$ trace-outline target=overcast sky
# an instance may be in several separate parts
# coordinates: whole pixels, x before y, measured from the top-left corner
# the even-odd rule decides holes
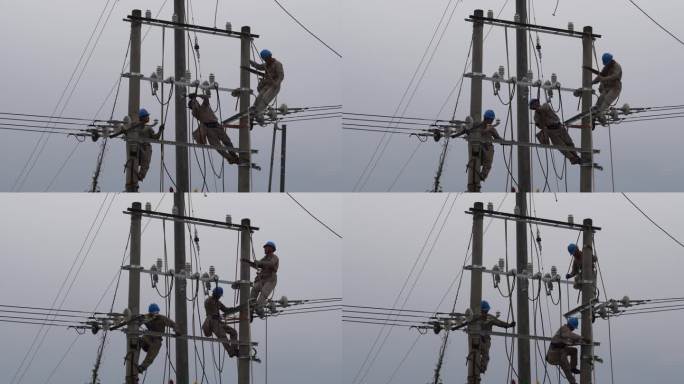
[[[0,21],[8,37],[1,42],[6,91],[0,96],[1,112],[51,115],[105,4],[109,4],[105,17],[113,6],[111,16],[63,115],[70,117],[109,119],[113,98],[104,101],[119,76],[130,34],[130,24],[121,20],[135,8],[150,9],[155,14],[161,8],[160,19],[171,20],[173,1],[153,0],[144,2],[129,0],[87,2],[71,0],[56,3],[34,0],[19,2],[0,0]],[[218,4],[217,24],[220,29],[229,20],[237,31],[242,25],[250,25],[254,34],[261,35],[254,42],[259,49],[269,48],[284,65],[285,79],[277,103],[295,107],[341,105],[340,78],[341,59],[311,37],[271,1],[243,3],[223,1]],[[2,130],[0,149],[7,160],[0,168],[0,191],[88,191],[100,146],[89,140],[80,144],[57,177],[58,171],[78,142],[73,138],[57,134],[50,136],[45,148],[28,177],[18,179],[41,134]],[[287,189],[291,191],[338,191],[344,189],[339,176],[340,136],[339,119],[328,119],[288,123],[287,154]],[[217,82],[228,88],[237,88],[239,84],[239,40],[198,34],[202,79],[214,72]],[[286,1],[282,2],[297,18],[321,38],[339,51],[340,29],[336,16],[337,1]],[[263,170],[253,172],[253,191],[267,191],[272,127],[256,127],[252,132],[252,146],[260,152],[252,158]],[[123,191],[124,142],[117,139],[110,143],[100,181],[102,191]],[[142,72],[148,75],[161,65],[162,30],[154,27],[142,44]],[[214,177],[211,167],[198,150],[199,162],[191,151],[193,189],[202,189],[202,181],[198,161],[207,176],[208,190],[223,191],[223,184]],[[212,1],[191,2],[195,24],[213,27],[216,2]],[[159,191],[160,167],[160,146],[154,145],[154,155],[149,173],[140,191]],[[141,85],[141,105],[148,108],[153,119],[160,117],[160,106],[144,81]],[[114,119],[121,119],[127,112],[128,86],[124,79],[114,114]],[[173,74],[173,41],[171,32],[166,31],[165,74]],[[225,191],[236,191],[237,167],[226,165]],[[225,93],[221,98],[223,117],[234,114],[235,100]],[[166,146],[166,162],[171,174],[175,176],[173,148]],[[175,137],[172,111],[166,131],[170,138]],[[229,130],[229,134],[236,146],[238,142],[237,130]],[[217,174],[221,157],[212,153]],[[256,80],[253,76],[252,85],[256,90]]]
[[[3,252],[7,273],[0,283],[0,304],[50,307],[69,269],[100,206],[106,198],[103,213],[112,201],[113,195],[5,194],[0,199],[4,219],[0,223],[6,242]],[[260,230],[253,234],[257,256],[262,256],[261,245],[268,240],[275,240],[280,261],[279,280],[275,295],[298,299],[341,297],[341,241],[309,216],[285,195],[276,196],[258,195],[193,195],[194,216],[223,221],[226,214],[232,214],[234,223],[247,216]],[[325,382],[340,383],[341,331],[339,312],[323,312],[271,318],[268,322],[269,379],[279,382]],[[92,311],[103,294],[105,298],[97,311],[108,312],[113,290],[104,290],[119,269],[129,231],[130,217],[121,213],[135,201],[158,203],[163,195],[151,194],[128,196],[119,194],[115,199],[87,257],[82,252],[76,264],[84,263],[63,308]],[[238,232],[198,226],[200,245],[200,263],[204,272],[213,264],[220,277],[234,280]],[[100,338],[89,333],[81,336],[53,376],[50,383],[82,383],[89,379]],[[76,336],[73,330],[52,327],[22,383],[42,383],[46,380]],[[2,340],[0,370],[2,378],[13,377],[39,326],[3,323],[0,330]],[[323,221],[338,231],[341,226],[341,208],[336,195],[296,194],[296,198]],[[123,383],[124,335],[116,331],[111,335],[100,372],[103,383]],[[147,268],[163,255],[163,232],[161,222],[143,219],[143,226],[147,226],[142,238],[142,262]],[[150,302],[164,303],[144,275],[141,281],[141,307],[146,308]],[[259,342],[259,355],[264,359],[266,345],[264,321],[255,320],[252,328],[253,340]],[[125,308],[128,289],[127,273],[123,273],[114,310],[119,313]],[[147,382],[161,382],[165,349],[149,370]],[[234,382],[236,376],[234,360],[227,360],[222,382]],[[209,346],[206,347],[209,382],[216,383]],[[265,364],[253,366],[255,383],[263,383]],[[173,226],[168,224],[166,232],[171,262],[173,258]],[[171,211],[172,195],[166,195],[158,209],[167,213]],[[231,304],[233,296],[227,287],[224,303]],[[194,379],[194,360],[191,355],[191,374]]]
[[[439,237],[439,231],[456,195],[368,194],[345,197],[344,286],[344,304],[391,307],[418,256],[423,244],[427,245],[399,303],[403,302],[419,271],[424,269],[406,303],[405,309],[450,312],[456,293],[456,287],[446,291],[461,270],[472,225],[472,216],[464,213],[476,201],[501,203],[504,194],[462,195],[457,198]],[[576,223],[587,217],[594,219],[594,225],[602,228],[595,236],[596,249],[609,298],[659,298],[684,296],[680,277],[683,249],[646,220],[620,195],[601,194],[591,195],[566,194],[562,195],[534,195],[534,215],[563,221],[572,213]],[[611,320],[615,382],[626,384],[646,382],[657,376],[661,382],[679,382],[684,355],[678,346],[682,339],[672,329],[684,319],[680,311],[620,317]],[[409,384],[431,382],[441,340],[431,332],[419,337],[417,331],[399,327],[393,329],[382,351],[370,354],[378,357],[362,383]],[[377,325],[343,323],[344,335],[344,375],[346,384],[352,382],[381,328]],[[629,196],[658,223],[680,239],[684,236],[684,227],[679,218],[670,213],[684,210],[684,197],[671,194],[635,194]],[[566,245],[576,240],[578,232],[540,226],[542,242],[541,266],[545,273],[555,264],[563,275],[570,264]],[[453,332],[442,372],[444,383],[462,383],[466,381],[466,340],[463,333]],[[505,256],[504,223],[496,219],[485,233],[483,251],[484,265],[490,267]],[[594,336],[602,344],[595,351],[605,362],[596,367],[596,383],[610,383],[607,321],[599,319],[595,323]],[[490,367],[483,382],[505,382],[507,365],[502,338],[493,337]],[[505,317],[509,303],[493,288],[490,274],[483,277],[483,297]],[[455,310],[462,313],[469,304],[470,278],[465,273]],[[512,263],[515,257],[514,224],[508,223],[508,253]],[[553,333],[559,325],[559,308],[549,303]],[[543,365],[538,358],[531,378],[543,381]],[[500,210],[512,213],[515,197],[508,194]],[[426,242],[426,237],[447,198],[445,211]],[[571,307],[576,306],[577,294],[570,287]],[[545,308],[546,336],[550,335]],[[416,338],[416,345],[400,365]],[[437,309],[438,302],[446,294],[445,302]],[[568,305],[563,291],[564,311]],[[542,309],[547,300],[542,292]],[[356,225],[362,217],[364,226]],[[485,218],[485,228],[491,221]]]
[[[406,111],[403,103],[397,114],[410,117],[450,119],[456,103],[456,93],[446,99],[461,77],[472,33],[472,24],[464,21],[476,8],[498,11],[507,3],[501,18],[513,20],[515,1],[494,0],[462,1],[435,0],[427,2],[401,0],[393,1],[391,6],[384,0],[350,0],[344,2],[345,25],[343,83],[345,110],[349,112],[386,115],[394,113],[447,4],[459,3],[430,66]],[[623,91],[618,104],[628,103],[633,106],[681,105],[683,100],[673,77],[684,58],[684,48],[651,22],[626,0],[591,1],[585,0],[560,1],[556,17],[552,14],[557,1],[532,1],[534,8],[530,12],[538,24],[564,28],[572,20],[577,30],[592,24],[594,32],[604,36],[596,41],[597,55],[609,50],[623,67]],[[683,191],[684,164],[672,160],[684,141],[680,119],[613,125],[612,142],[616,191]],[[417,138],[393,134],[369,181],[365,182],[361,176],[382,137],[380,133],[344,131],[344,147],[355,148],[355,156],[344,159],[345,184],[351,191],[356,184],[364,186],[359,191],[406,191],[421,192],[431,189],[441,147],[431,139],[419,145]],[[557,72],[560,83],[567,87],[579,87],[581,83],[581,40],[541,34],[543,78]],[[452,142],[442,181],[445,191],[466,191],[467,145],[460,139]],[[680,37],[684,35],[679,18],[684,8],[682,1],[637,1],[658,21]],[[594,147],[602,152],[594,159],[604,167],[604,171],[595,173],[595,191],[611,191],[610,150],[607,127],[594,130]],[[506,66],[506,48],[503,28],[494,28],[485,43],[484,72],[490,76],[501,65]],[[493,170],[482,190],[497,192],[506,191],[507,170],[503,162],[501,146],[497,146]],[[483,84],[483,108],[493,109],[504,122],[507,110],[491,92],[491,82]],[[456,119],[465,119],[470,109],[470,84],[466,80],[456,114]],[[544,188],[544,179],[537,155],[532,151],[534,173],[533,190]],[[578,103],[571,94],[563,94],[565,116],[575,115]],[[572,166],[569,171],[568,191],[579,191],[579,167]],[[510,70],[515,73],[515,31],[509,31]],[[556,185],[554,171],[550,170],[551,190],[565,190],[564,181]],[[576,145],[580,144],[579,129],[570,132]],[[417,147],[416,154],[400,174],[402,168]],[[537,68],[532,57],[529,62],[536,74]],[[540,156],[546,170],[546,158],[542,150]],[[424,62],[416,78],[423,74]],[[432,48],[442,32],[440,28]],[[518,178],[515,165],[512,172]],[[555,153],[557,164],[561,157]],[[432,55],[431,47],[426,60]],[[514,166],[517,158],[514,150]]]

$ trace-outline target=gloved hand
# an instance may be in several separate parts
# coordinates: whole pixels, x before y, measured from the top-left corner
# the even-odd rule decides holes
[[[513,321],[509,324],[509,328],[515,327],[517,323],[515,322],[517,321]]]
[[[571,274],[567,274],[565,275],[566,279],[568,279],[572,278],[572,275]]]
[[[159,128],[160,131],[163,131],[165,128],[165,124],[161,124]]]

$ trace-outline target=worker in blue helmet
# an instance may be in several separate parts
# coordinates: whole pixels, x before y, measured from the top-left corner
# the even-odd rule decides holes
[[[583,253],[575,243],[570,243],[567,247],[567,251],[572,257],[571,269],[569,273],[566,274],[566,279],[575,278],[574,289],[581,289],[581,285],[580,282],[582,274]],[[594,276],[596,273],[596,269],[595,265],[597,260],[596,254],[593,254],[593,268]]]
[[[238,332],[226,322],[221,316],[220,311],[225,315],[230,315],[239,311],[241,307],[226,307],[220,300],[223,295],[223,288],[218,286],[212,290],[212,295],[205,300],[204,305],[206,317],[202,325],[202,331],[207,338],[213,335],[220,339],[230,358],[231,357],[237,356],[239,350],[238,339]]]
[[[541,144],[550,145],[551,143],[556,146],[574,147],[575,145],[566,128],[561,122],[561,120],[554,110],[550,103],[541,104],[539,99],[534,98],[530,101],[529,108],[534,111],[534,123],[541,130],[535,135]],[[571,164],[580,164],[580,158],[577,152],[573,150],[560,150],[563,155],[569,160]]]
[[[264,75],[260,79],[257,88],[258,94],[251,109],[254,119],[261,125],[265,125],[264,116],[264,112],[276,97],[280,91],[282,83],[284,79],[284,72],[282,63],[273,57],[272,53],[269,49],[265,49],[260,52],[260,56],[264,63],[263,64],[250,60],[250,65],[258,70],[264,71]]]
[[[152,125],[148,125],[150,118],[150,114],[145,108],[141,108],[137,115],[137,119],[133,119],[130,123],[121,125],[110,137],[115,137],[123,134],[126,138],[127,144],[127,161],[125,166],[126,172],[126,192],[137,192],[139,188],[139,183],[144,180],[149,169],[152,157],[152,148],[150,140],[158,140],[162,136],[164,129],[164,123],[159,127],[159,131],[155,133]]]
[[[142,373],[152,364],[159,352],[162,346],[162,338],[159,334],[165,333],[167,327],[173,329],[178,337],[182,334],[176,323],[167,317],[160,314],[160,307],[155,303],[151,303],[148,308],[148,313],[142,317],[142,323],[146,326],[147,330],[154,334],[145,334],[140,338],[139,347],[147,353],[141,364],[137,365],[137,369],[138,373]]]
[[[491,346],[491,338],[490,334],[492,331],[494,326],[502,328],[508,328],[515,327],[516,323],[514,320],[510,323],[501,320],[497,317],[489,314],[491,307],[487,301],[483,300],[482,299],[480,307],[480,314],[469,323],[472,324],[476,322],[479,326],[481,332],[479,339],[479,348],[477,348],[474,356],[476,366],[482,374],[486,372],[490,358],[489,353]]]
[[[472,142],[470,146],[470,157],[468,165],[469,173],[468,190],[471,192],[479,192],[480,188],[480,183],[486,180],[492,168],[494,156],[494,152],[493,139],[502,140],[496,129],[500,122],[496,117],[494,110],[486,110],[483,116],[483,120],[474,124],[470,130],[467,137],[472,138],[475,133],[480,132],[480,143]]]
[[[254,312],[261,318],[265,317],[264,307],[277,284],[277,272],[279,268],[279,257],[275,254],[276,248],[276,244],[272,241],[267,241],[263,246],[265,256],[258,261],[242,260],[254,268],[258,270],[251,292],[250,299],[254,306]]]
[[[621,93],[622,87],[622,68],[613,57],[612,53],[603,53],[602,58],[603,68],[594,79],[592,84],[599,83],[599,96],[594,108],[594,113],[601,124],[605,125],[607,121],[605,113],[612,104],[617,101]]]
[[[577,368],[578,362],[578,351],[574,346],[584,342],[587,343],[590,341],[584,339],[579,335],[573,332],[579,325],[578,319],[574,317],[569,317],[566,324],[561,326],[559,330],[554,335],[551,340],[549,348],[546,357],[546,361],[550,364],[560,366],[569,383],[574,384],[578,383],[573,375],[581,373]]]

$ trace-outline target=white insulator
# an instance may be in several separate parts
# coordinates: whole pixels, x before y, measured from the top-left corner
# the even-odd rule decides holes
[[[130,116],[126,115],[122,120],[123,124],[125,125],[129,125],[131,122]]]
[[[503,258],[499,258],[498,263],[499,269],[503,271],[505,267],[505,262]]]
[[[152,14],[151,10],[147,9],[145,12],[145,18],[150,19],[152,18]]]
[[[571,214],[569,214],[567,220],[569,224],[574,224],[574,216]]]
[[[209,76],[209,83],[211,84],[215,83],[215,75],[212,73],[210,73]]]
[[[156,71],[157,77],[160,81],[163,80],[163,67],[161,66],[157,66]]]
[[[225,219],[226,223],[230,225],[231,223],[232,225],[232,216],[229,214],[227,214]]]
[[[553,84],[557,83],[558,79],[557,75],[556,73],[552,73],[551,78],[551,83]]]
[[[621,301],[623,305],[628,307],[631,306],[630,302],[630,298],[628,296],[624,296]]]
[[[177,206],[173,206],[172,210],[172,214],[174,215],[178,215],[179,214],[179,210]]]
[[[631,108],[629,104],[625,103],[622,107],[622,112],[627,115],[631,113]]]
[[[230,22],[226,22],[225,27],[226,31],[231,32],[232,30],[232,24]]]
[[[551,276],[556,276],[558,273],[557,267],[554,264],[551,268]]]
[[[212,265],[210,265],[209,270],[209,276],[214,276],[216,271],[214,266]]]
[[[152,210],[152,206],[150,202],[146,202],[145,206],[145,210],[147,211],[151,211]]]
[[[516,13],[514,17],[514,21],[515,23],[519,23],[521,22],[521,18],[519,14]]]
[[[487,18],[492,19],[494,18],[494,11],[490,9],[490,10],[487,11]]]
[[[532,71],[530,69],[527,73],[527,79],[530,83],[531,82],[534,80],[534,75]]]
[[[187,82],[191,82],[192,78],[192,74],[191,71],[187,70],[186,71],[184,76],[184,80]]]
[[[172,22],[175,23],[179,22],[178,21],[178,16],[177,14],[173,14],[172,18]]]
[[[473,318],[473,312],[471,308],[467,308],[464,313],[467,320],[468,321],[472,320]]]
[[[514,209],[514,214],[516,215],[520,215],[520,208],[517,206],[515,206]]]
[[[505,74],[505,69],[503,65],[500,65],[498,69],[498,73],[501,78],[503,78]]]
[[[487,205],[487,210],[489,211],[493,211],[494,209],[494,204],[492,202],[488,202]]]
[[[163,260],[161,258],[157,258],[156,262],[157,270],[162,271],[163,269]]]
[[[282,296],[279,301],[280,305],[283,307],[288,307],[290,306],[289,301],[287,296]]]
[[[284,103],[280,105],[279,110],[281,113],[286,114],[288,113],[289,109],[288,105]]]
[[[568,22],[568,30],[570,31],[574,31],[574,23],[572,22]]]
[[[189,275],[192,273],[192,266],[189,262],[185,264],[185,272],[188,276]]]
[[[465,121],[467,125],[468,126],[472,126],[474,121],[474,120],[471,116],[467,116],[469,117],[466,117]]]

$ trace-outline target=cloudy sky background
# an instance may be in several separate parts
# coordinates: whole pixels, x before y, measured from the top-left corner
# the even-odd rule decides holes
[[[450,312],[456,293],[456,284],[449,290],[450,284],[459,277],[472,227],[472,216],[464,213],[475,201],[492,202],[497,206],[504,200],[501,211],[513,212],[514,195],[488,194],[477,196],[457,195],[367,194],[345,198],[344,299],[346,304],[391,308],[415,261],[418,265],[398,303],[406,302],[405,309]],[[607,194],[587,195],[571,194],[534,196],[534,215],[563,221],[572,213],[576,223],[589,216],[602,229],[595,236],[597,253],[609,298],[659,298],[684,296],[680,277],[683,249],[651,224],[620,195]],[[664,382],[678,382],[681,372],[681,362],[684,358],[674,329],[683,319],[682,311],[618,317],[611,320],[615,383],[645,383],[655,376]],[[378,356],[362,383],[409,384],[431,382],[442,338],[430,332],[423,336],[407,328],[395,327],[379,354],[376,348],[370,356]],[[379,325],[355,324],[344,322],[344,381],[351,384],[381,329]],[[658,223],[680,239],[684,236],[684,226],[674,213],[684,210],[684,197],[672,194],[634,194],[628,196]],[[577,238],[577,232],[540,226],[542,242],[541,266],[545,273],[555,264],[563,275],[570,264],[566,246]],[[456,332],[451,335],[442,372],[444,383],[463,383],[466,379],[466,341],[464,333]],[[505,255],[504,222],[485,219],[484,264],[490,267]],[[595,324],[594,336],[602,344],[595,351],[606,363],[597,365],[596,383],[610,383],[607,321],[598,319]],[[508,367],[502,338],[493,337],[490,366],[484,382],[505,382]],[[490,274],[483,277],[483,297],[505,317],[509,303],[493,288]],[[465,272],[455,310],[462,313],[469,304],[470,276]],[[514,224],[508,223],[508,252],[510,263],[515,261]],[[543,361],[533,358],[532,378],[543,382]],[[553,333],[559,327],[559,308],[549,303]],[[550,336],[544,292],[541,300],[546,327],[546,334]],[[575,306],[578,294],[570,287],[571,307]],[[446,205],[432,233],[428,234],[446,200]],[[563,309],[568,305],[563,290]],[[409,289],[416,284],[413,293],[407,297]],[[554,368],[551,382],[557,382]],[[437,307],[444,295],[443,305]],[[363,218],[364,226],[357,224]]]
[[[111,16],[63,115],[69,117],[109,119],[114,96],[105,101],[120,72],[130,33],[130,24],[121,20],[135,8],[152,10],[154,16],[161,8],[160,19],[171,20],[173,1],[153,0],[146,1],[118,0],[88,2],[73,0],[56,3],[34,0],[19,2],[0,0],[0,22],[8,36],[0,45],[4,52],[5,92],[0,96],[1,112],[51,115],[102,10],[107,3],[106,18],[112,8]],[[221,1],[218,5],[217,27],[222,28],[228,20],[236,31],[243,25],[251,25],[253,33],[261,35],[255,42],[258,49],[269,48],[284,65],[286,75],[278,101],[293,107],[341,105],[340,78],[341,60],[298,26],[272,1],[242,3]],[[6,160],[0,168],[0,191],[56,191],[79,192],[88,190],[99,150],[99,145],[89,140],[79,145],[60,173],[59,169],[77,145],[75,138],[57,134],[51,135],[42,154],[27,177],[20,174],[42,134],[2,130],[0,147]],[[340,171],[339,119],[297,121],[288,124],[287,189],[293,191],[340,191],[343,185],[338,175]],[[239,84],[239,40],[198,34],[202,79],[213,73],[222,86],[235,89]],[[281,3],[322,39],[335,48],[341,34],[336,14],[337,1],[286,1]],[[118,139],[110,142],[100,182],[102,191],[123,191],[124,142]],[[253,172],[253,191],[267,191],[272,127],[257,127],[252,132],[252,146],[260,152],[252,158],[263,170]],[[162,42],[160,28],[153,28],[143,43],[142,70],[147,76],[161,64]],[[192,7],[195,25],[214,26],[215,1],[193,1]],[[154,144],[154,156],[148,176],[141,187],[141,191],[159,192],[160,166],[160,147]],[[149,82],[141,83],[141,105],[147,107],[155,119],[160,117],[160,105],[149,90]],[[165,75],[173,75],[173,40],[171,31],[166,32]],[[123,80],[114,119],[121,119],[127,112],[128,86]],[[235,191],[237,183],[237,167],[226,165],[225,191]],[[202,177],[195,156],[190,152],[192,164],[192,189],[202,189]],[[212,191],[224,191],[222,181],[216,179],[206,159],[208,189]],[[235,101],[228,95],[221,95],[224,118],[234,113]],[[166,146],[166,164],[175,179],[175,161],[172,148]],[[173,105],[166,131],[169,138],[174,138]],[[212,153],[217,173],[220,173],[220,155]],[[237,130],[230,130],[229,134],[236,146],[238,142]],[[196,152],[203,171],[205,167],[201,152]],[[256,80],[253,76],[252,83],[256,90]]]
[[[477,8],[498,12],[506,2],[501,18],[513,20],[515,1],[495,0],[461,1],[433,0],[426,2],[402,0],[393,1],[391,6],[384,0],[352,0],[344,2],[345,36],[344,41],[343,96],[346,112],[393,115],[448,3],[452,4],[447,13],[447,20],[457,3],[452,19],[410,104],[402,103],[397,115],[433,119],[450,119],[456,103],[456,93],[447,97],[460,80],[472,34],[472,24],[464,21]],[[684,59],[684,48],[650,21],[626,0],[593,1],[587,0],[561,1],[556,16],[552,14],[557,1],[531,1],[530,15],[538,24],[565,28],[570,20],[578,31],[585,25],[592,25],[595,32],[604,36],[596,42],[597,55],[609,50],[624,67],[623,90],[619,104],[628,103],[633,106],[683,105],[676,78],[678,66]],[[672,160],[684,141],[680,119],[615,125],[611,128],[616,191],[683,191],[684,164]],[[431,139],[422,144],[406,135],[391,135],[390,141],[368,181],[362,174],[383,135],[379,133],[344,131],[344,146],[355,149],[355,156],[345,157],[344,177],[347,190],[368,191],[400,191],[423,192],[431,189],[442,146]],[[579,87],[581,83],[581,40],[541,34],[543,78],[555,73],[564,87]],[[452,141],[442,181],[445,191],[464,191],[466,187],[467,146],[464,140]],[[654,2],[637,2],[658,21],[680,37],[684,34],[678,15],[684,10],[683,2],[667,0]],[[594,132],[594,148],[602,150],[595,160],[606,168],[595,173],[595,191],[612,191],[611,182],[608,129],[598,127]],[[485,42],[484,70],[489,76],[506,63],[504,30],[496,27]],[[493,170],[482,190],[497,192],[506,191],[507,170],[503,163],[502,146],[497,146]],[[492,93],[490,82],[483,83],[483,109],[492,108],[504,122],[507,110]],[[463,120],[469,112],[470,86],[466,80],[455,117]],[[533,150],[533,189],[543,189],[545,180],[536,155]],[[570,167],[568,191],[579,191],[579,167]],[[573,95],[565,94],[563,99],[566,117],[575,114],[577,102]],[[515,74],[515,31],[509,30],[511,70]],[[444,27],[441,27],[416,78],[420,78]],[[564,180],[557,185],[551,169],[550,189],[565,191]],[[578,147],[580,142],[579,129],[570,133]],[[517,179],[517,156],[514,149],[513,173]],[[546,170],[546,156],[542,150],[539,154]],[[555,153],[559,173],[561,156]],[[531,56],[530,63],[535,73],[537,69]]]
[[[113,290],[104,291],[119,269],[129,231],[130,217],[122,213],[133,201],[150,202],[155,206],[162,197],[159,193],[134,196],[54,194],[4,194],[0,199],[3,219],[0,223],[6,242],[2,257],[6,265],[6,273],[0,284],[0,304],[50,307],[72,263],[83,266],[62,308],[92,311],[103,295],[104,299],[97,311],[109,312]],[[341,241],[315,221],[285,195],[277,196],[257,195],[193,195],[194,216],[223,221],[226,214],[232,214],[234,223],[247,216],[260,230],[253,235],[257,257],[263,254],[259,245],[270,239],[276,242],[281,262],[276,297],[284,295],[294,299],[341,297]],[[341,331],[339,311],[285,316],[268,320],[269,380],[281,382],[325,382],[340,383]],[[51,326],[49,332],[22,383],[82,383],[89,380],[100,338],[88,332],[78,338],[71,351],[57,369],[59,360],[76,337],[75,331]],[[200,263],[204,272],[213,264],[222,279],[234,280],[238,232],[198,226],[200,242]],[[0,329],[2,339],[0,373],[9,383],[40,326],[3,323]],[[115,331],[110,336],[100,372],[103,383],[123,383],[124,335]],[[297,200],[333,228],[341,228],[340,199],[333,195],[296,194]],[[163,255],[163,232],[161,222],[143,219],[142,262],[147,268]],[[103,213],[110,207],[100,231],[87,255],[92,233],[83,252],[78,253],[97,211],[104,201]],[[151,302],[164,303],[144,274],[141,279],[141,306],[145,308]],[[259,356],[265,357],[265,326],[263,321],[255,320],[252,327],[253,339],[259,343]],[[128,288],[127,275],[124,271],[113,311],[121,312],[126,305]],[[161,382],[165,348],[149,370],[147,382]],[[235,360],[226,359],[223,382],[234,382],[236,374]],[[168,224],[166,232],[169,258],[173,264],[173,226]],[[263,383],[265,363],[253,367],[255,383]],[[172,196],[167,194],[163,198],[158,211],[171,212]],[[216,382],[208,344],[207,373],[211,383]],[[234,298],[228,287],[223,301],[229,305]],[[191,379],[194,379],[194,358],[190,356]],[[175,362],[173,346],[170,359]],[[55,368],[51,381],[46,381]]]

